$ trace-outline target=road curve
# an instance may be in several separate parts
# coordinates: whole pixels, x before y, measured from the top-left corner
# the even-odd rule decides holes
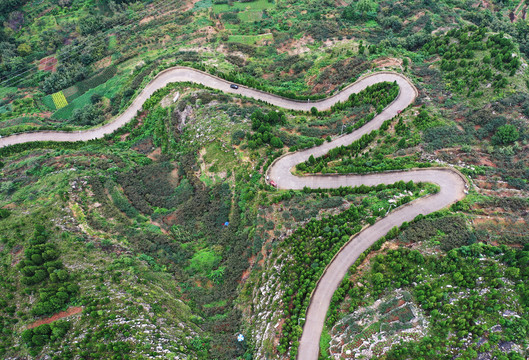
[[[35,141],[84,141],[100,138],[113,132],[133,119],[144,103],[155,91],[173,82],[190,82],[200,84],[228,93],[232,93],[267,102],[273,105],[292,110],[308,111],[313,107],[319,110],[326,110],[336,103],[346,101],[351,93],[356,93],[373,84],[384,81],[396,81],[400,88],[399,95],[384,111],[358,130],[317,147],[285,155],[276,160],[269,168],[267,174],[281,189],[301,189],[306,186],[313,188],[336,188],[342,186],[374,185],[382,183],[389,184],[399,181],[430,182],[440,185],[440,190],[437,194],[419,199],[399,208],[355,236],[344,246],[327,267],[314,290],[308,310],[298,353],[298,360],[317,360],[319,349],[319,341],[328,308],[333,295],[347,271],[361,254],[393,227],[414,219],[419,214],[428,214],[441,209],[463,198],[466,183],[464,177],[456,171],[448,168],[434,168],[363,175],[294,176],[291,171],[294,166],[308,159],[311,154],[317,157],[323,155],[335,147],[349,144],[363,135],[379,128],[384,121],[390,119],[414,102],[418,91],[405,76],[390,72],[379,72],[365,76],[333,96],[320,101],[306,102],[288,99],[243,86],[238,89],[230,88],[231,83],[201,71],[185,67],[175,67],[160,72],[142,91],[124,112],[105,125],[92,129],[74,132],[47,131],[17,134],[0,139],[0,147]]]
[[[390,184],[400,181],[428,182],[439,185],[440,190],[437,194],[418,199],[397,209],[350,239],[342,248],[327,267],[312,294],[297,355],[298,360],[318,360],[319,342],[325,319],[332,297],[349,269],[363,252],[365,251],[392,228],[412,220],[419,214],[425,215],[439,210],[465,197],[466,178],[458,172],[450,168],[433,168],[362,175],[318,175],[298,177],[292,174],[292,167],[307,160],[312,155],[316,157],[326,154],[330,149],[343,145],[348,145],[362,136],[380,127],[384,121],[392,118],[414,102],[418,92],[411,82],[401,75],[393,73],[380,73],[367,78],[371,81],[396,81],[400,88],[398,97],[376,117],[358,130],[317,147],[285,155],[276,160],[269,168],[267,175],[282,189],[323,188],[337,188],[343,186]]]
[[[173,67],[162,71],[152,80],[146,86],[125,111],[104,125],[86,130],[70,132],[58,131],[41,131],[22,133],[0,138],[0,148],[11,145],[22,143],[38,141],[54,141],[65,142],[84,141],[101,138],[112,133],[133,119],[144,103],[155,91],[173,82],[190,82],[202,85],[228,93],[238,94],[287,109],[302,111],[309,111],[313,107],[319,110],[326,110],[336,103],[346,101],[350,94],[358,92],[370,85],[383,81],[391,81],[396,80],[400,83],[406,82],[405,78],[397,74],[381,72],[366,76],[345,88],[333,96],[319,101],[297,101],[239,85],[238,90],[230,87],[232,83],[199,70],[186,67]]]

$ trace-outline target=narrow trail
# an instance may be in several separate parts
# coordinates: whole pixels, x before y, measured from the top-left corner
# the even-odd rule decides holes
[[[71,307],[66,310],[67,311],[62,311],[57,313],[52,316],[46,318],[40,319],[32,323],[27,326],[27,329],[31,329],[44,324],[49,324],[57,320],[74,315],[81,313],[83,311],[83,307]]]
[[[312,155],[316,157],[323,155],[333,148],[349,144],[363,135],[379,128],[384,121],[392,118],[413,103],[417,95],[417,90],[409,80],[402,75],[391,72],[379,72],[365,76],[333,96],[320,101],[310,102],[296,101],[242,86],[237,89],[230,88],[231,83],[198,70],[182,67],[174,67],[161,72],[149,83],[125,111],[107,124],[97,128],[75,132],[65,132],[51,131],[18,134],[0,139],[0,147],[35,141],[85,141],[102,137],[113,132],[133,119],[144,103],[155,91],[173,82],[190,82],[200,84],[228,93],[232,93],[267,102],[273,105],[292,110],[307,111],[314,107],[320,111],[329,109],[334,103],[346,101],[351,93],[356,93],[375,83],[386,81],[396,81],[400,89],[398,97],[378,115],[364,126],[351,133],[317,147],[285,155],[276,160],[269,168],[267,174],[281,189],[301,189],[306,186],[313,188],[336,188],[343,186],[390,184],[400,181],[428,182],[438,184],[441,190],[436,194],[418,199],[393,211],[388,215],[350,239],[327,267],[312,295],[298,351],[298,360],[317,360],[319,349],[319,341],[328,308],[333,295],[347,271],[361,254],[393,227],[412,220],[419,214],[425,215],[440,210],[465,197],[466,179],[458,172],[450,168],[432,168],[357,175],[294,176],[291,171],[294,166],[305,161]]]

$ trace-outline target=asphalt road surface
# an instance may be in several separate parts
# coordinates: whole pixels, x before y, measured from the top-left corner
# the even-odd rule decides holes
[[[327,267],[314,290],[308,310],[298,351],[298,360],[317,360],[319,350],[319,341],[328,308],[332,297],[346,273],[360,255],[393,227],[412,220],[419,214],[425,215],[441,209],[465,197],[465,178],[460,174],[451,168],[433,168],[362,175],[354,175],[294,176],[291,171],[294,166],[305,161],[312,155],[316,157],[323,155],[333,148],[349,144],[363,135],[379,128],[384,121],[392,118],[414,102],[418,91],[407,78],[399,74],[390,72],[378,72],[365,76],[333,96],[319,101],[295,101],[239,85],[238,89],[230,88],[231,83],[201,71],[184,67],[176,67],[162,71],[149,83],[126,110],[108,123],[96,128],[74,132],[47,131],[17,134],[0,139],[0,147],[35,141],[85,141],[102,137],[113,132],[133,119],[144,103],[155,91],[173,82],[189,82],[196,83],[228,93],[238,94],[287,109],[307,111],[314,107],[319,110],[327,110],[338,101],[346,101],[350,94],[358,92],[373,84],[384,81],[396,81],[400,88],[399,95],[384,111],[358,130],[317,147],[285,155],[276,160],[269,168],[267,174],[281,189],[301,189],[306,186],[313,188],[336,188],[342,186],[376,185],[381,183],[390,184],[399,181],[430,182],[440,185],[440,192],[414,201],[395,210],[355,236],[344,246]]]

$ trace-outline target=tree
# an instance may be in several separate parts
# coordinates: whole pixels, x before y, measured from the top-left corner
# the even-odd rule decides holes
[[[4,219],[8,217],[11,213],[8,209],[0,209],[0,219]]]
[[[86,104],[83,108],[79,109],[75,109],[73,113],[72,118],[69,122],[79,125],[95,125],[100,123],[104,120],[102,110],[98,107],[92,104]]]
[[[356,6],[357,10],[363,14],[376,11],[377,7],[377,4],[372,0],[359,0]]]
[[[270,144],[274,147],[277,148],[281,148],[283,147],[283,143],[279,137],[275,136],[270,140]]]
[[[103,97],[102,95],[98,93],[95,93],[91,95],[90,100],[92,104],[96,104],[102,101]]]
[[[514,125],[506,124],[498,128],[496,132],[491,139],[494,145],[507,145],[515,142],[519,137],[519,133]]]
[[[384,275],[381,273],[375,273],[373,276],[373,283],[376,285],[381,285],[383,283],[384,279]]]
[[[23,57],[31,54],[32,50],[30,46],[26,43],[22,43],[17,47],[17,51],[19,55]]]
[[[33,331],[31,329],[27,329],[22,332],[21,337],[22,341],[27,344],[31,343],[33,335]]]
[[[79,23],[79,32],[83,35],[87,35],[93,33],[97,31],[102,28],[102,23],[99,18],[93,15],[91,15],[82,19]]]

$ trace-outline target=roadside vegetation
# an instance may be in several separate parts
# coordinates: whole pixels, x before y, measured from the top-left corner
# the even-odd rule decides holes
[[[522,359],[518,349],[526,347],[529,320],[525,317],[526,293],[523,274],[527,272],[526,251],[477,243],[468,245],[480,240],[476,235],[469,233],[466,240],[453,244],[453,236],[462,236],[454,228],[450,234],[411,240],[413,245],[423,244],[420,248],[411,250],[405,248],[383,251],[372,258],[368,267],[355,277],[354,284],[346,279],[335,296],[327,325],[330,329],[340,316],[372,304],[377,300],[403,289],[412,294],[399,305],[408,304],[421,307],[428,324],[428,333],[424,327],[414,339],[408,338],[401,343],[392,347],[391,343],[373,342],[369,352],[385,359],[398,359],[404,357],[416,357],[443,358],[457,354],[469,358],[475,358],[480,354],[511,359]],[[386,330],[385,321],[397,327],[397,338],[410,333],[403,331],[417,326],[418,313],[408,313],[408,319],[403,318],[399,316],[377,323],[368,328],[356,327],[348,341],[332,349],[334,353],[345,353],[345,349],[355,349],[363,340]],[[418,221],[401,234],[403,238],[422,228],[444,222],[450,218]],[[439,258],[439,249],[432,255],[425,253],[425,248],[436,248],[440,245],[441,249],[453,248]],[[333,338],[341,333],[344,328],[334,330]],[[381,316],[389,311],[385,309],[379,309]]]

